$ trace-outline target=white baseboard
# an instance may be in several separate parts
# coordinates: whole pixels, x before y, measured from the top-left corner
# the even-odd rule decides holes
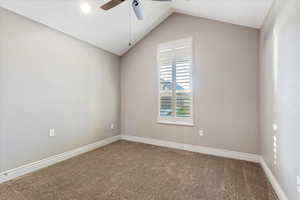
[[[262,156],[260,159],[260,163],[265,173],[274,189],[279,199],[280,200],[288,200],[287,196],[286,195],[276,178],[272,172],[263,158]]]
[[[149,144],[159,146],[183,150],[200,153],[217,156],[235,159],[242,160],[259,163],[260,161],[260,156],[256,154],[243,153],[239,152],[232,151],[226,150],[207,147],[201,146],[192,145],[172,142],[160,140],[140,137],[127,135],[121,135],[121,139],[131,141]]]
[[[121,135],[121,139],[136,142],[148,144],[165,147],[176,149],[184,150],[211,155],[235,159],[248,161],[253,162],[260,163],[269,180],[275,191],[279,199],[280,200],[288,200],[288,199],[280,185],[275,177],[272,172],[267,165],[262,156],[255,154],[244,153],[213,148],[193,145],[191,145],[160,140],[146,138],[134,136],[126,135]]]
[[[260,163],[267,176],[271,183],[280,200],[288,200],[284,192],[278,182],[276,178],[271,171],[264,160],[260,155],[254,154],[244,153],[213,148],[179,143],[140,137],[127,135],[118,135],[113,137],[112,137],[69,151],[32,163],[28,164],[0,173],[0,183],[8,181],[18,177],[38,170],[79,155],[112,143],[121,139],[136,142],[177,149],[206,154],[211,155],[253,162]]]
[[[121,139],[120,135],[119,135],[112,137],[90,144],[84,146],[70,151],[65,152],[61,154],[55,155],[45,159],[18,167],[7,171],[3,172],[0,173],[0,183],[2,183],[13,179],[18,177],[35,171],[46,167],[79,155],[101,147],[109,144],[119,140]]]

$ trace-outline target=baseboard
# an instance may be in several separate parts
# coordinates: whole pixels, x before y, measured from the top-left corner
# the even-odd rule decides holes
[[[260,163],[262,167],[273,187],[275,191],[278,196],[279,200],[288,200],[288,199],[273,173],[272,172],[267,165],[265,161],[261,156],[254,154],[244,153],[213,148],[186,144],[153,139],[127,135],[118,135],[113,137],[112,137],[69,151],[32,163],[0,173],[0,183],[2,183],[46,167],[82,154],[112,143],[121,139],[136,142],[177,149],[206,154],[211,155],[253,162]]]
[[[279,199],[280,200],[288,200],[287,195],[286,197],[285,193],[279,183],[274,175],[263,158],[262,156],[260,159],[260,163],[264,171],[277,195]]]
[[[18,177],[38,170],[49,166],[68,159],[76,156],[93,150],[109,144],[119,140],[121,139],[120,135],[119,135],[112,137],[90,144],[81,147],[70,151],[65,152],[61,154],[55,155],[45,159],[18,167],[7,171],[3,172],[0,173],[0,183],[2,183],[13,179]]]
[[[160,140],[146,138],[128,135],[121,135],[121,139],[136,142],[154,145],[164,147],[183,150],[217,156],[235,159],[248,161],[253,162],[260,163],[269,180],[275,191],[279,199],[280,200],[288,200],[288,199],[280,185],[275,177],[272,172],[267,165],[262,156],[255,154],[244,153],[219,149],[212,148],[200,146],[172,142]]]
[[[127,135],[121,135],[121,139],[131,141],[149,144],[159,146],[183,150],[200,153],[211,155],[228,158],[242,160],[259,163],[260,161],[260,156],[255,154],[244,153],[213,148],[201,146],[192,145],[172,142],[160,140],[140,137]]]

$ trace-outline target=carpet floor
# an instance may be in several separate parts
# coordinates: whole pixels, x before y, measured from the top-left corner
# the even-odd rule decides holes
[[[0,185],[0,200],[278,200],[261,167],[255,163],[223,158],[143,144],[125,141],[119,141],[114,143],[49,167],[13,180]]]

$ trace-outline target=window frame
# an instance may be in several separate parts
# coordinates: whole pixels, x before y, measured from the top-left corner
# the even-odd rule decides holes
[[[195,63],[194,50],[194,41],[192,37],[188,37],[186,38],[180,39],[161,43],[157,45],[157,57],[156,61],[157,67],[156,65],[157,71],[157,81],[158,85],[157,89],[158,93],[158,106],[157,123],[160,124],[170,125],[187,126],[194,126],[194,93],[195,93],[193,84],[194,76],[194,67]],[[161,103],[160,98],[160,67],[161,67],[159,62],[160,60],[160,47],[164,45],[168,45],[172,44],[172,46],[181,41],[190,41],[191,43],[191,51],[192,49],[191,55],[192,59],[190,68],[191,78],[190,84],[192,96],[191,111],[191,117],[186,118],[173,116],[169,117],[164,116],[160,116]],[[172,68],[174,67],[175,63],[175,56],[172,61]]]

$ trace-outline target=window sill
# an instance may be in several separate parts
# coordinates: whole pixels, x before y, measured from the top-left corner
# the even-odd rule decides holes
[[[161,120],[157,121],[158,124],[171,125],[180,126],[184,126],[193,127],[194,125],[194,123],[186,122],[180,122],[166,121],[162,121]]]

